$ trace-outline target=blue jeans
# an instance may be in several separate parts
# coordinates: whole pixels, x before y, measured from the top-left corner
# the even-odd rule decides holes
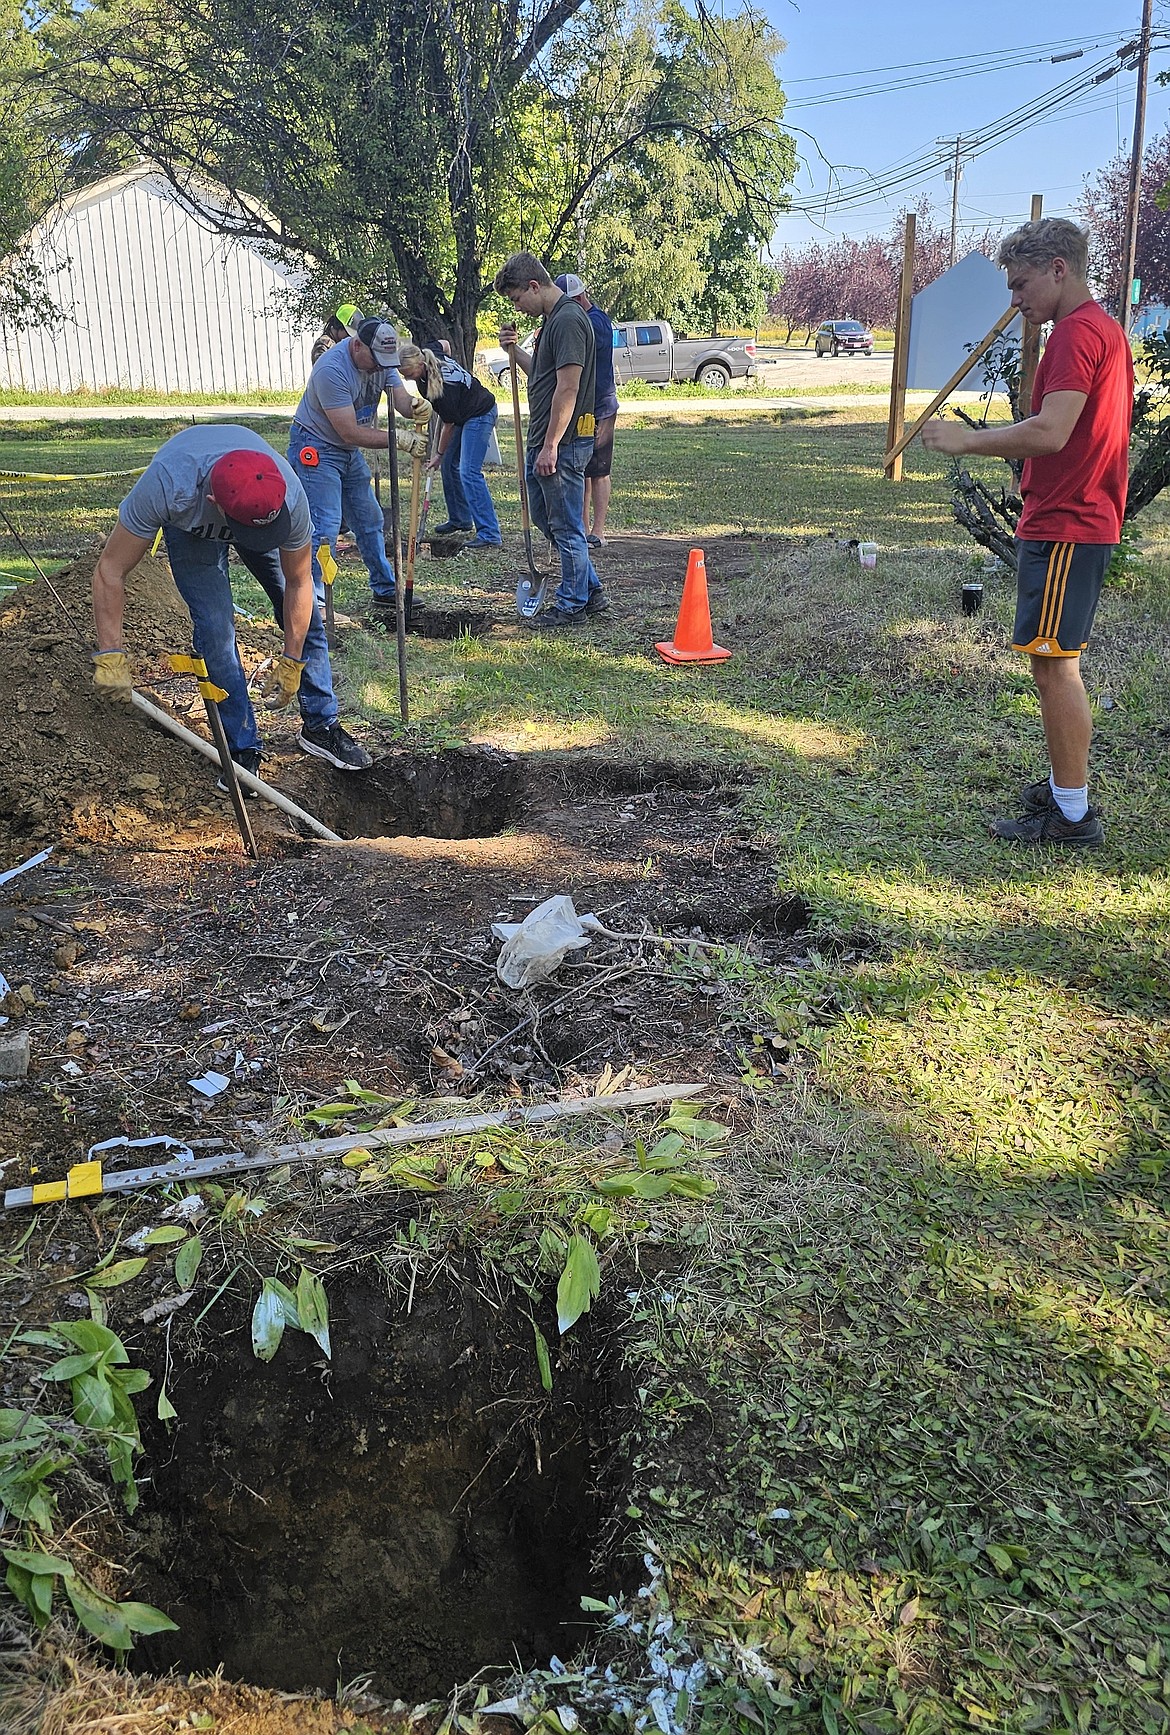
[[[576,614],[585,607],[591,595],[601,587],[589,553],[583,522],[585,469],[593,450],[593,437],[568,439],[559,447],[556,471],[552,477],[538,477],[535,468],[536,450],[529,449],[525,466],[532,523],[559,549],[561,563],[561,581],[554,598],[557,607]]]
[[[494,405],[489,412],[455,428],[442,460],[441,470],[448,521],[463,526],[474,522],[478,542],[501,543],[501,534],[496,511],[483,473],[483,462],[498,416],[498,407]]]
[[[172,575],[192,618],[194,652],[205,660],[211,682],[226,690],[227,697],[219,703],[219,711],[230,750],[260,749],[261,739],[238,652],[234,626],[234,606],[229,574],[227,542],[198,538],[178,528],[164,528],[164,538]],[[330,727],[338,718],[327,645],[318,609],[314,608],[301,655],[305,664],[298,696],[301,715],[308,729]],[[283,628],[284,577],[277,552],[261,554],[238,549],[239,558],[267,592],[277,625]]]
[[[319,607],[324,607],[324,587],[315,553],[323,541],[335,550],[343,513],[353,533],[360,553],[368,569],[371,589],[378,603],[393,603],[395,593],[393,568],[386,554],[383,514],[373,494],[371,472],[359,450],[325,443],[294,421],[291,428],[287,459],[307,495],[313,530],[313,577]],[[317,465],[305,465],[299,455],[308,447],[318,454]]]

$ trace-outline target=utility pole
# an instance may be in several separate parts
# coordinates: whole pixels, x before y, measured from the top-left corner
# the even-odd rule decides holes
[[[1141,172],[1143,153],[1153,0],[1144,0],[1140,40],[1138,46],[1138,70],[1133,141],[1130,168],[1130,177],[1122,252],[1122,267],[1118,317],[1125,331],[1130,332],[1133,318],[1132,287],[1135,276],[1138,222],[1140,206]]]
[[[962,160],[963,134],[952,139],[938,138],[935,143],[953,149],[953,163],[946,171],[946,178],[952,182],[950,249],[950,266],[954,266],[957,259],[957,244],[959,197],[959,186],[962,170],[961,164]]]

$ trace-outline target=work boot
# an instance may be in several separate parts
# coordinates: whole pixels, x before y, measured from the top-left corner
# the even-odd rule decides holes
[[[475,535],[475,524],[461,525],[455,524],[449,520],[442,524],[434,526],[430,534],[437,537],[451,537],[463,535]]]
[[[1016,843],[1077,848],[1096,848],[1102,845],[1104,838],[1103,824],[1097,812],[1090,807],[1083,819],[1074,822],[1067,820],[1055,804],[1048,808],[1026,814],[1018,820],[998,818],[992,827],[992,834],[1000,840]]]
[[[372,756],[335,721],[332,725],[312,728],[304,723],[297,737],[297,745],[308,754],[323,759],[341,771],[353,772],[367,770],[373,763]]]
[[[257,749],[230,750],[230,757],[237,766],[254,776],[260,776],[261,754]],[[218,792],[225,794],[230,793],[222,768],[215,787]],[[257,799],[257,793],[241,783],[241,793],[248,799]]]
[[[609,610],[609,602],[602,588],[598,588],[591,592],[585,605],[584,613],[592,616],[603,614]]]
[[[570,610],[557,606],[553,606],[544,610],[530,620],[529,624],[539,629],[552,629],[583,624],[587,617],[587,607],[576,610]]]

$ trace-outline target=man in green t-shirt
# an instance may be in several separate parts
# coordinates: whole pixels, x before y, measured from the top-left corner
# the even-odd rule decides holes
[[[586,542],[583,514],[585,470],[593,451],[596,343],[592,325],[579,305],[555,286],[542,263],[531,253],[512,254],[497,274],[493,285],[519,312],[542,319],[532,357],[518,347],[516,326],[504,326],[499,337],[528,377],[529,415],[526,460],[527,483],[533,523],[557,546],[561,562],[561,579],[553,605],[539,617],[541,626],[575,624],[607,606]]]

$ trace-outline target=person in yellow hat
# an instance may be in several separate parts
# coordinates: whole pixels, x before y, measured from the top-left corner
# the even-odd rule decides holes
[[[310,358],[312,366],[331,348],[355,334],[364,317],[361,311],[353,304],[342,304],[329,319],[313,345]]]

